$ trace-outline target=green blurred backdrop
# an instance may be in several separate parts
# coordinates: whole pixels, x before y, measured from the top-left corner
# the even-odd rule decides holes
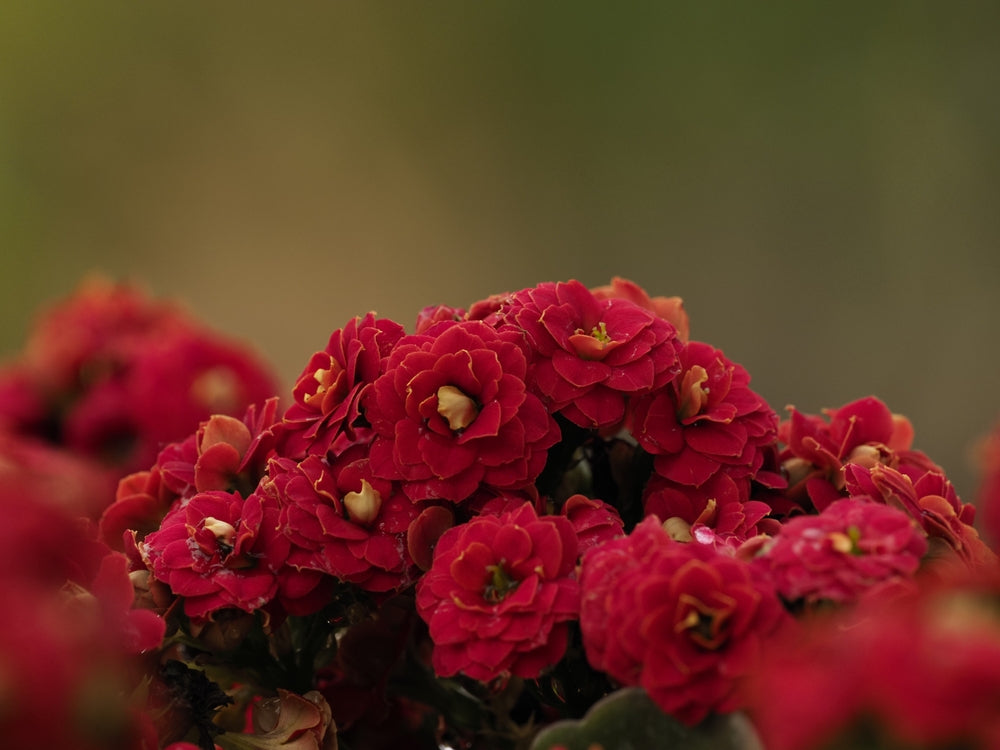
[[[623,274],[655,293],[684,296],[695,338],[713,343],[749,369],[757,389],[779,410],[789,403],[811,412],[874,392],[915,422],[918,446],[944,465],[966,500],[975,487],[970,448],[1000,413],[1000,355],[994,331],[1000,320],[1000,3],[649,3],[632,7],[592,3],[68,3],[51,0],[8,0],[0,18],[0,353],[18,350],[34,310],[70,292],[90,270],[140,280],[158,295],[177,297],[215,328],[252,340],[289,381],[346,318],[372,309],[410,325],[419,307],[440,302],[461,306],[488,294],[573,277],[593,286]]]

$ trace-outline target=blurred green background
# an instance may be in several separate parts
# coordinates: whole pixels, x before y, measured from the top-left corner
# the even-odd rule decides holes
[[[573,277],[595,286],[623,274],[655,294],[681,294],[691,317],[693,337],[716,345],[750,370],[755,387],[780,411],[787,403],[814,412],[873,392],[916,424],[916,445],[943,464],[966,500],[975,486],[971,448],[1000,412],[1000,358],[995,331],[1000,319],[1000,3],[650,3],[634,7],[592,3],[68,3],[49,0],[8,0],[0,14],[0,351],[15,353],[36,310],[69,293],[91,271],[140,280],[158,295],[178,298],[214,327],[254,342],[288,382],[348,317],[373,309],[410,326],[419,307],[440,302],[462,306],[489,294]]]

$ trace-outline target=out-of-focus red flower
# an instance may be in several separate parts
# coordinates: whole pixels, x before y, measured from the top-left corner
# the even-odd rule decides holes
[[[718,471],[724,470],[735,478],[752,477],[763,464],[765,450],[776,438],[777,416],[763,398],[749,388],[750,376],[743,367],[727,359],[721,351],[701,342],[689,342],[680,352],[681,371],[674,380],[664,387],[639,397],[632,403],[631,420],[633,433],[642,447],[655,456],[654,468],[657,474],[677,484],[698,487]]]
[[[584,428],[610,429],[624,421],[627,397],[663,387],[678,371],[677,353],[678,339],[673,325],[629,300],[616,297],[601,300],[577,280],[563,283],[546,283],[517,293],[507,298],[496,315],[500,325],[522,331],[534,353],[529,382],[548,402],[549,410]]]
[[[158,646],[164,631],[164,622],[151,612],[133,609],[134,596],[125,559],[94,539],[91,524],[74,516],[77,510],[31,494],[31,487],[5,482],[0,483],[0,510],[5,520],[0,526],[0,599],[14,608],[0,622],[0,732],[5,747],[46,747],[86,750],[119,747],[129,750],[145,749],[135,717],[124,698],[133,689],[132,658],[140,651]]]
[[[568,622],[577,616],[579,607],[579,587],[573,575],[578,555],[577,539],[569,520],[562,516],[538,516],[529,503],[501,516],[481,515],[444,533],[436,546],[432,568],[417,583],[417,611],[427,624],[434,644],[432,661],[436,674],[446,677],[460,672],[485,682],[507,673],[532,679],[562,658],[568,643]]]
[[[848,464],[867,466],[883,464],[910,474],[920,474],[929,470],[942,471],[922,453],[911,448],[914,432],[911,424],[904,416],[892,413],[881,400],[871,396],[856,400],[836,409],[824,409],[822,415],[807,415],[787,406],[790,416],[779,424],[779,440],[785,445],[779,457],[789,480],[788,499],[805,510],[821,510],[836,499],[846,496],[843,467]]]
[[[625,684],[640,684],[664,711],[692,726],[712,712],[726,713],[740,707],[739,683],[756,667],[763,642],[785,621],[785,613],[772,587],[747,564],[708,545],[672,541],[656,517],[650,516],[637,526],[630,537],[605,544],[584,557],[580,581],[582,591],[581,624],[584,645],[591,665]]]
[[[299,568],[317,571],[357,585],[364,590],[382,592],[401,588],[413,580],[418,572],[407,548],[407,529],[422,511],[402,493],[396,483],[373,476],[364,446],[356,446],[336,459],[333,465],[317,456],[308,456],[300,462],[282,458],[272,461],[270,475],[264,483],[265,491],[277,498],[281,507],[280,526],[293,545],[289,562]]]
[[[30,436],[0,430],[0,483],[12,494],[19,494],[25,502],[37,502],[47,506],[53,506],[90,519],[97,519],[113,497],[117,479],[95,463],[44,441]]]
[[[373,312],[362,318],[356,317],[345,326],[333,332],[326,347],[312,356],[292,389],[293,402],[285,412],[280,433],[280,454],[286,457],[300,459],[309,454],[325,455],[328,451],[341,452],[358,439],[361,403],[366,391],[380,374],[386,357],[404,334],[402,326],[388,319],[377,319]]]
[[[126,396],[138,435],[138,445],[128,467],[144,468],[152,462],[163,444],[183,438],[213,415],[224,415],[240,419],[251,405],[263,403],[278,393],[277,380],[248,348],[201,329],[193,329],[160,341],[150,342],[135,360],[126,383]]]
[[[855,601],[870,588],[895,580],[911,578],[916,572],[927,549],[926,537],[914,519],[901,510],[877,503],[862,495],[834,501],[820,514],[799,516],[788,520],[753,562],[767,570],[779,593],[786,601],[813,604],[824,601],[842,604]]]
[[[19,434],[42,439],[106,469],[115,478],[149,467],[164,443],[182,439],[214,412],[240,416],[249,404],[259,402],[277,393],[277,380],[249,349],[215,334],[170,305],[153,300],[138,288],[98,279],[82,284],[77,292],[39,316],[23,351],[0,377],[0,423]]]
[[[385,373],[376,381],[365,409],[376,435],[370,449],[371,466],[376,476],[401,481],[404,492],[413,500],[443,499],[459,503],[484,486],[502,490],[523,488],[533,482],[544,467],[548,448],[559,439],[559,430],[539,398],[526,389],[527,359],[517,332],[498,332],[480,321],[438,323],[425,334],[409,336],[399,342],[388,359]]]
[[[690,336],[689,318],[683,306],[683,298],[676,296],[668,297],[660,296],[651,298],[647,292],[633,281],[619,277],[614,277],[609,285],[594,288],[590,290],[598,299],[619,298],[626,299],[666,320],[672,324],[676,330],[679,340],[683,343],[688,343]]]
[[[980,577],[922,587],[904,596],[883,600],[867,598],[857,610],[846,610],[838,616],[811,619],[795,637],[771,642],[761,663],[744,686],[750,715],[768,750],[816,750],[828,746],[861,747],[874,729],[888,746],[923,748],[954,747],[994,748],[1000,733],[1000,608],[1000,590],[995,570],[990,574],[980,571]]]

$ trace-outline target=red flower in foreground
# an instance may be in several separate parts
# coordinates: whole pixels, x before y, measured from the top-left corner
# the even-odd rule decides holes
[[[580,581],[582,593],[581,628],[589,663],[625,685],[642,685],[661,709],[692,726],[712,712],[725,713],[741,706],[737,685],[755,668],[761,645],[786,618],[773,589],[745,563],[704,544],[674,542],[661,527],[658,518],[648,517],[626,538],[609,542],[585,556]]]
[[[812,604],[822,600],[840,603],[853,602],[872,586],[911,578],[916,572],[927,549],[926,537],[914,520],[904,511],[873,502],[868,497],[854,497],[833,502],[819,515],[798,516],[786,522],[778,535],[765,546],[763,555],[754,559],[756,564],[765,567],[782,597],[791,602],[802,600]]]
[[[1000,735],[1000,591],[995,574],[980,581],[950,581],[886,601],[867,600],[860,608],[835,617],[812,619],[796,637],[773,642],[745,687],[750,716],[768,750],[816,750],[829,747],[868,747],[874,729],[883,742],[878,747],[947,748],[997,748]]]
[[[432,661],[436,674],[446,677],[460,672],[484,682],[507,673],[528,678],[536,677],[562,657],[568,642],[568,622],[577,616],[579,605],[579,587],[573,575],[577,557],[577,538],[569,521],[564,516],[537,516],[530,503],[499,517],[482,515],[445,532],[438,541],[431,568],[417,584],[417,611],[428,624],[434,645]]]
[[[599,299],[577,280],[564,283],[548,283],[513,294],[497,314],[502,326],[512,326],[524,332],[535,354],[531,375],[532,383],[548,402],[550,411],[560,413],[574,424],[586,428],[610,428],[620,423],[625,415],[625,397],[662,387],[677,373],[677,333],[671,324],[628,300],[619,298]]]
[[[682,485],[699,486],[721,469],[737,478],[752,477],[763,464],[765,448],[774,442],[777,432],[777,416],[763,398],[749,388],[750,376],[743,367],[727,359],[721,351],[701,342],[689,342],[680,352],[681,372],[669,385],[635,400],[632,409],[633,433],[642,447],[655,456],[655,472],[665,478]]]
[[[439,323],[426,334],[409,336],[400,341],[388,359],[386,373],[375,382],[366,412],[376,433],[370,452],[371,466],[378,477],[401,480],[404,492],[413,500],[440,499],[461,503],[482,487],[517,489],[531,484],[544,467],[548,448],[560,438],[558,428],[538,397],[526,390],[527,361],[517,333],[496,331],[481,321]]]

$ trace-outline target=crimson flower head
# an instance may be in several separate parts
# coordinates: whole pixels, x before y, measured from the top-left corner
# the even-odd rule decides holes
[[[653,298],[641,287],[633,281],[619,277],[614,277],[609,285],[602,286],[591,289],[592,293],[600,299],[613,298],[621,298],[626,299],[670,322],[675,327],[679,340],[684,343],[688,343],[690,327],[689,317],[684,308],[682,298],[677,296],[669,297],[660,296]]]
[[[584,557],[580,580],[582,599],[580,619],[584,645],[590,664],[626,685],[641,685],[664,711],[689,725],[697,724],[711,712],[725,713],[740,707],[739,683],[754,669],[762,645],[785,619],[784,611],[770,584],[747,564],[706,544],[672,541],[655,516],[649,516],[628,537],[603,544]]]
[[[381,372],[384,360],[404,333],[402,326],[388,319],[376,319],[373,312],[362,318],[354,318],[344,327],[333,332],[326,347],[312,356],[294,386],[292,394],[294,401],[286,410],[280,432],[281,442],[280,452],[283,456],[300,459],[311,452],[323,456],[329,449],[339,453],[358,438],[361,399]]]
[[[384,374],[375,382],[364,409],[375,433],[370,450],[371,468],[377,477],[401,481],[404,492],[413,500],[440,499],[461,503],[483,487],[504,490],[520,489],[532,483],[544,467],[548,450],[559,438],[559,429],[537,396],[526,389],[527,358],[518,333],[511,331],[498,332],[482,321],[442,322],[421,333],[402,338],[389,357]]]
[[[574,573],[578,552],[576,535],[569,520],[562,516],[538,516],[530,504],[499,516],[480,515],[465,524],[451,528],[440,537],[435,550],[432,567],[417,583],[417,611],[428,625],[433,643],[432,664],[437,675],[450,676],[460,672],[484,682],[507,673],[532,679],[562,658],[568,643],[568,623],[578,615],[579,591]]]
[[[501,326],[522,330],[534,353],[531,375],[532,386],[548,401],[550,411],[559,413],[578,426],[586,428],[610,428],[623,422],[627,397],[662,387],[677,373],[677,333],[673,325],[631,301],[620,297],[599,298],[576,280],[563,283],[547,283],[511,295],[496,314]]]
[[[664,521],[669,534],[680,541],[722,542],[730,546],[737,546],[748,539],[777,525],[776,521],[765,520],[772,509],[766,502],[750,499],[750,481],[746,478],[734,479],[729,473],[720,471],[714,474],[700,486],[692,487],[672,482],[656,474],[652,475],[644,488],[643,507],[645,515],[655,515]]]
[[[289,544],[277,529],[277,509],[257,492],[244,501],[239,495],[216,490],[197,494],[163,518],[160,529],[147,535],[138,546],[144,560],[156,579],[168,585],[173,593],[184,598],[184,611],[191,618],[202,621],[210,619],[217,610],[230,607],[253,613],[267,605],[278,593],[278,571],[287,559]]]
[[[846,490],[853,495],[870,495],[873,499],[905,510],[925,532],[932,546],[930,557],[936,561],[954,562],[971,569],[996,567],[997,556],[980,537],[973,523],[975,516],[975,506],[961,502],[951,484],[941,472],[930,470],[914,477],[878,462],[870,467],[854,464],[847,465],[844,470]]]
[[[788,498],[808,511],[813,508],[820,511],[838,498],[846,496],[844,467],[850,463],[869,467],[880,464],[909,473],[921,474],[929,470],[944,472],[920,452],[911,449],[914,431],[909,421],[901,415],[892,413],[881,400],[870,395],[835,409],[824,409],[822,415],[804,414],[788,406],[790,417],[779,425],[779,439],[785,445],[779,458],[789,479]]]
[[[403,494],[396,483],[375,477],[371,471],[364,446],[359,445],[345,452],[331,463],[313,454],[300,462],[285,458],[272,460],[269,477],[262,483],[262,490],[275,498],[281,508],[280,526],[292,545],[289,562],[298,568],[317,571],[354,584],[363,590],[381,592],[400,588],[411,581],[418,571],[407,550],[407,530],[421,510]]]
[[[855,601],[866,591],[874,586],[911,578],[916,572],[927,549],[926,536],[912,518],[904,511],[875,502],[860,496],[836,501],[818,515],[798,516],[786,521],[778,535],[765,545],[763,554],[753,561],[768,571],[779,593],[787,601],[813,603],[827,601],[842,604]]]
[[[721,351],[701,342],[689,342],[680,352],[680,373],[666,386],[637,398],[632,405],[633,434],[644,449],[655,456],[654,467],[657,474],[675,483],[698,487],[721,469],[737,478],[752,477],[763,464],[765,451],[775,440],[777,432],[777,416],[762,397],[749,388],[750,376],[743,367],[727,359]]]

